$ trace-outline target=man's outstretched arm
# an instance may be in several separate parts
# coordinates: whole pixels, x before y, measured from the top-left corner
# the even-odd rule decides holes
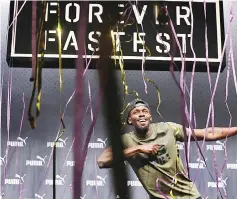
[[[146,144],[148,145],[140,145],[124,149],[123,154],[124,152],[124,160],[126,160],[134,156],[139,153],[154,154],[156,154],[158,151],[158,146],[160,146],[156,144],[154,145]],[[97,165],[98,163],[99,168],[110,168],[115,164],[113,161],[113,157],[112,148],[110,147],[106,149],[105,149],[103,153],[99,156],[97,160]]]
[[[197,140],[203,140],[205,136],[205,140],[207,141],[214,141],[224,139],[227,137],[231,137],[232,136],[237,135],[237,127],[232,127],[228,128],[224,127],[214,127],[214,132],[211,127],[209,128],[207,128],[207,132],[205,128],[203,129],[194,129],[195,137],[196,135]],[[194,136],[191,131],[190,133],[192,134],[191,140],[194,141]],[[190,130],[186,131],[189,132],[189,131]]]

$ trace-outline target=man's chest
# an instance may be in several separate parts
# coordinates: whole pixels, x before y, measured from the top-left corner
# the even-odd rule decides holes
[[[163,165],[173,158],[177,152],[177,149],[174,136],[171,135],[171,134],[165,133],[167,134],[161,134],[146,140],[139,140],[135,139],[130,143],[132,148],[132,146],[142,145],[146,145],[147,144],[152,145],[159,144],[158,149],[156,154],[148,154],[148,158],[149,162],[151,162],[155,164]],[[138,161],[140,156],[138,156],[137,159]],[[143,155],[141,155],[141,158],[143,158]]]

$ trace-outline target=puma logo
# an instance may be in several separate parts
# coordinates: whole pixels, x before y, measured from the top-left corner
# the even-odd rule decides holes
[[[106,143],[105,142],[107,141],[107,137],[105,140],[103,140],[100,138],[98,138],[97,141],[103,143],[104,145],[104,147],[106,147]]]
[[[80,195],[80,199],[85,199],[86,195],[86,193],[83,197],[81,196]]]
[[[40,160],[45,164],[45,160],[47,156],[46,156],[43,158],[39,156],[36,156],[36,158]]]
[[[97,175],[97,179],[99,179],[103,181],[105,185],[106,182],[105,179],[107,178],[107,174],[103,179],[101,176]]]
[[[24,143],[25,146],[26,144],[26,140],[29,138],[27,137],[24,139],[20,137],[17,137],[17,141],[20,141]]]
[[[4,157],[0,157],[1,165],[3,164],[1,163],[5,164],[5,162],[6,154]]]
[[[21,177],[20,175],[16,174],[15,177],[21,179],[21,180],[24,184],[24,178],[26,175],[25,173],[24,176]]]
[[[207,161],[207,159],[206,157],[204,162],[202,159],[198,158],[197,159],[198,164],[199,163],[203,163],[205,166],[205,162]]]
[[[222,145],[222,146],[225,150],[225,142],[222,143],[222,142],[218,140],[217,142],[216,140],[216,143]]]
[[[227,182],[226,182],[228,178],[228,176],[225,180],[223,179],[221,178],[223,177],[218,177],[218,181],[222,183],[226,186],[227,186]]]
[[[68,137],[63,140],[62,138],[60,138],[57,140],[64,143],[63,144],[66,146],[66,141],[68,138]]]
[[[63,177],[62,177],[58,175],[56,175],[56,178],[62,180],[64,184],[65,182],[65,180],[64,180],[66,176],[66,175]]]

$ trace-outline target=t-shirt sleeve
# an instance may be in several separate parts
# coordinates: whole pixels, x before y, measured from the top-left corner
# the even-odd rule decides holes
[[[123,134],[125,135],[122,135],[122,142],[124,149],[128,148],[128,139],[129,139],[127,134]]]
[[[171,122],[167,122],[167,123],[170,129],[171,127],[174,134],[174,138],[175,137],[177,141],[183,142],[184,140],[184,135],[183,126],[179,124]]]

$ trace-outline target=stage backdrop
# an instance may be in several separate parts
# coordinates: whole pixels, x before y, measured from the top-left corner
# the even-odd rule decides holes
[[[43,86],[41,114],[37,121],[37,126],[36,130],[31,130],[27,119],[27,112],[33,84],[29,80],[31,73],[31,69],[24,69],[18,68],[10,69],[5,61],[6,53],[6,32],[9,6],[9,1],[1,2],[1,66],[3,78],[1,120],[1,189],[4,199],[52,199],[53,176],[52,169],[52,146],[60,128],[59,111],[59,82],[57,69],[43,69]],[[190,168],[191,176],[204,198],[212,199],[217,198],[216,178],[213,182],[208,170],[215,179],[214,161],[217,161],[219,185],[223,198],[226,192],[228,199],[236,198],[237,170],[237,156],[236,149],[237,137],[231,137],[226,143],[222,140],[215,142],[205,142],[203,149],[207,164],[198,159],[198,150],[195,143],[191,143]],[[83,193],[80,199],[103,198],[113,199],[119,197],[114,195],[110,169],[99,169],[96,163],[96,159],[109,144],[105,130],[106,125],[101,109],[89,144],[87,157],[84,164],[83,181]],[[64,119],[66,126],[66,131],[57,144],[57,166],[56,175],[57,199],[72,199],[72,173],[74,164],[72,147],[73,141],[73,125],[74,103],[73,98],[66,108]],[[181,123],[180,110],[180,93],[169,72],[157,72],[146,73],[160,88],[162,102],[160,112],[166,121]],[[194,83],[193,102],[197,125],[197,129],[205,127],[211,95],[209,85],[207,73],[196,73]],[[156,112],[157,94],[153,86],[148,83],[148,92],[146,96],[141,71],[126,71],[128,85],[131,90],[135,89],[151,106],[153,115],[153,121],[163,121]],[[227,67],[224,72],[220,74],[220,78],[214,102],[215,110],[215,126],[229,126],[230,118],[225,100]],[[98,96],[98,75],[96,70],[88,70],[85,76],[85,108],[89,101],[88,81],[92,100],[92,105],[85,114],[83,123],[84,135],[88,132],[91,121],[91,109],[94,114]],[[75,69],[63,70],[63,109],[74,90]],[[228,88],[228,98],[227,102],[232,116],[232,125],[237,127],[237,101],[233,77],[231,72]],[[128,164],[129,178],[127,185],[131,191],[132,198],[144,199],[149,198]],[[237,20],[235,15],[233,31],[233,35],[237,35]],[[237,40],[233,37],[235,58],[237,59]],[[211,82],[213,86],[217,76],[216,73],[211,73]],[[184,161],[184,146],[181,142],[179,146],[182,157]],[[186,73],[187,86],[190,85],[191,73]],[[229,4],[225,1],[225,18],[228,14]],[[223,166],[226,156],[227,164]],[[223,176],[219,175],[223,169]],[[234,10],[237,10],[236,1]],[[121,78],[118,70],[118,79]],[[127,101],[133,98],[128,96]]]

